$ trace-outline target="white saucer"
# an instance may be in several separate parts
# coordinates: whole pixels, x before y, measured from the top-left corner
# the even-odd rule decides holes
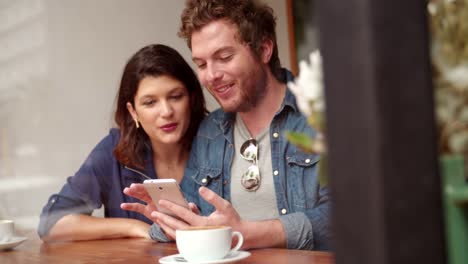
[[[14,237],[9,240],[10,241],[4,242],[0,242],[0,250],[8,250],[13,248],[20,244],[26,240],[28,239],[25,237]]]
[[[225,263],[229,263],[241,260],[250,256],[251,254],[250,252],[244,251],[238,251],[234,253],[226,256],[226,257],[222,259],[209,261],[201,262],[197,262],[197,264],[210,264]],[[189,264],[194,264],[196,263],[186,261],[180,254],[174,254],[176,255],[172,255],[164,257],[160,259],[159,258],[159,263],[164,264],[182,263]]]

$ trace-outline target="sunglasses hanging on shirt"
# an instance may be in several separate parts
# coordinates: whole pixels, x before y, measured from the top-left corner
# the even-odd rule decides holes
[[[247,191],[251,192],[255,191],[260,187],[261,179],[259,168],[257,164],[258,162],[258,142],[254,139],[249,139],[242,144],[240,149],[240,153],[242,158],[253,163],[241,177],[241,184]]]

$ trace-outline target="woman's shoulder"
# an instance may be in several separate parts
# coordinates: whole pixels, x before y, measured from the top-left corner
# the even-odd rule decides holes
[[[108,134],[99,141],[95,146],[91,152],[89,156],[94,160],[100,157],[108,159],[109,158],[113,158],[113,152],[117,145],[120,139],[120,130],[116,128],[111,128],[113,129],[110,129]]]
[[[120,129],[116,128],[111,128],[109,131],[108,135],[107,135],[103,138],[101,140],[97,145],[96,148],[115,148],[117,145],[120,139]]]
[[[116,162],[113,152],[119,141],[120,137],[120,130],[115,128],[110,129],[108,134],[97,143],[88,156],[86,160],[83,165],[84,167],[88,167],[88,166],[96,168],[96,166],[104,168],[110,164]]]
[[[118,128],[111,128],[109,131],[109,133],[107,137],[109,137],[113,140],[111,141],[114,142],[118,143],[120,139],[121,130]]]

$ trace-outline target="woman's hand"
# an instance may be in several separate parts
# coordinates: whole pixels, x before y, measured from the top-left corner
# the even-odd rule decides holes
[[[124,194],[133,197],[142,201],[146,203],[146,205],[138,203],[122,203],[121,206],[122,209],[125,210],[137,212],[144,215],[149,219],[156,223],[156,218],[150,214],[155,211],[158,211],[156,206],[147,192],[143,185],[144,184],[137,184],[133,183],[128,187],[123,190]],[[198,208],[194,203],[189,203],[189,207],[192,212],[196,214],[200,214]]]
[[[135,203],[122,203],[120,207],[124,210],[133,211],[142,214],[148,218],[154,221],[151,215],[152,211],[157,211],[157,209],[151,198],[142,184],[138,184],[134,183],[129,186],[131,187],[127,187],[122,191],[127,195],[133,197],[142,201],[147,204]]]

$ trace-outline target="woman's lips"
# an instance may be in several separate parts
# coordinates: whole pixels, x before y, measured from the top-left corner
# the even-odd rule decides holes
[[[167,132],[171,132],[175,130],[177,127],[177,123],[171,123],[160,127],[163,131]]]

